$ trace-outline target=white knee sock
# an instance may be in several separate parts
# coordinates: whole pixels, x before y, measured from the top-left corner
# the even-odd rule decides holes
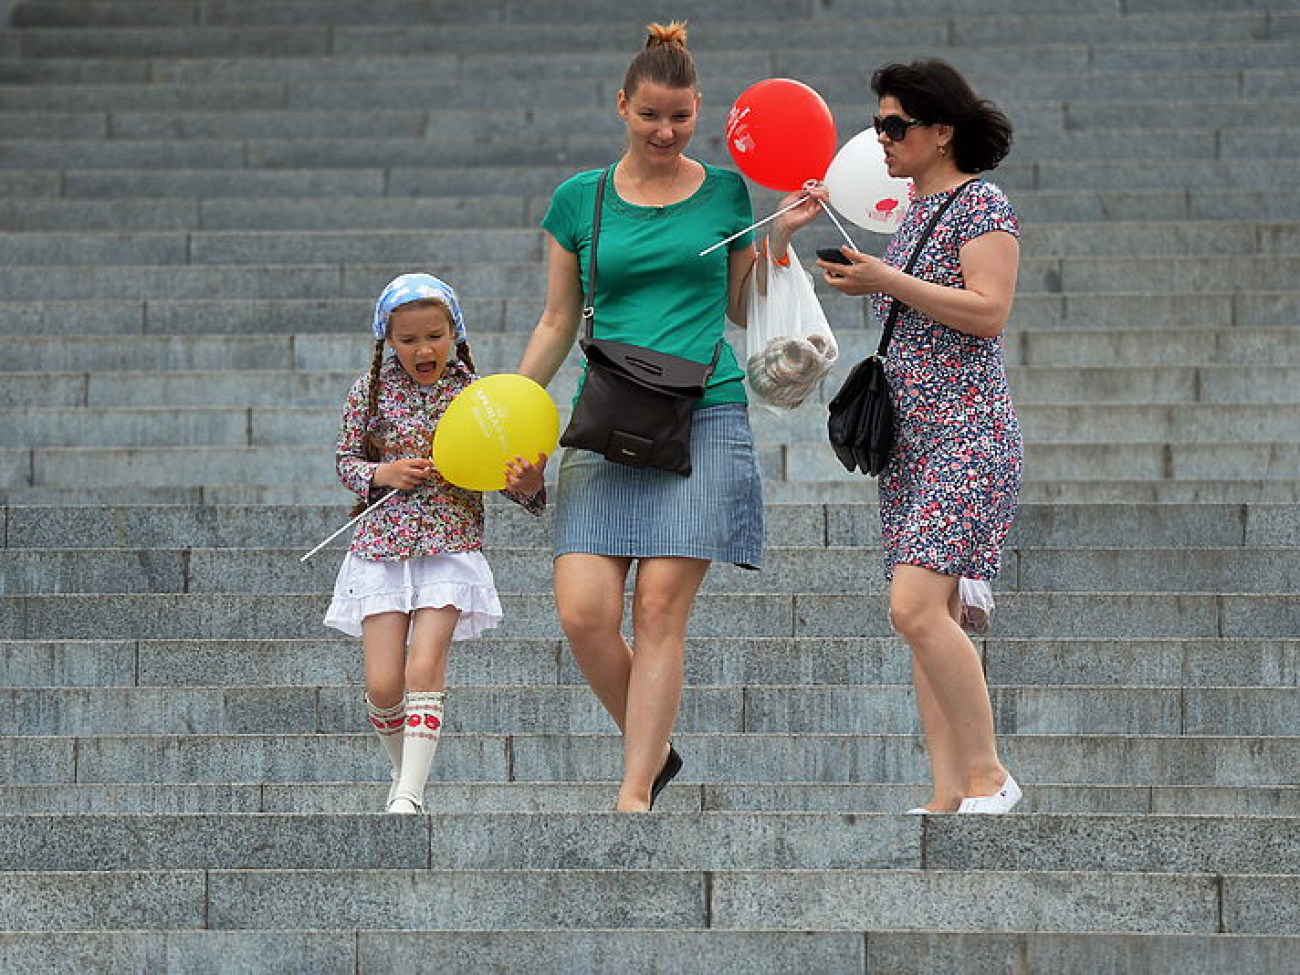
[[[403,734],[401,770],[398,783],[392,794],[394,800],[406,799],[422,810],[424,791],[441,731],[444,709],[444,691],[429,692],[410,692],[407,697],[405,730]]]
[[[369,720],[378,735],[381,744],[391,763],[393,784],[389,792],[389,801],[395,791],[402,764],[404,731],[406,715],[406,702],[405,698],[389,708],[377,708],[367,695],[365,699]]]

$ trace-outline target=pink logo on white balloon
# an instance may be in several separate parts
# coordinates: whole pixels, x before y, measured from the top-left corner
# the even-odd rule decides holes
[[[898,214],[895,212],[901,204],[901,200],[894,198],[885,198],[877,201],[872,212],[872,216],[876,219],[887,221],[894,219]]]

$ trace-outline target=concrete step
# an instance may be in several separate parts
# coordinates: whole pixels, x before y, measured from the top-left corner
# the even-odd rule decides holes
[[[854,931],[921,927],[941,931],[1083,931],[1222,934],[1223,930],[1286,934],[1296,913],[1285,906],[1295,881],[1285,876],[1173,874],[914,870],[776,871],[567,870],[555,871],[454,871],[426,868],[401,870],[37,872],[8,875],[9,928],[14,931],[196,928],[301,930],[418,929],[512,930],[596,925],[602,929],[653,926],[658,929],[799,930]],[[1275,908],[1262,916],[1252,914],[1271,901]]]
[[[334,332],[277,332],[266,323],[255,333],[161,332],[168,315],[183,312],[183,305],[165,313],[139,307],[121,307],[120,326],[105,318],[105,328],[134,326],[135,332],[111,332],[77,331],[81,302],[46,307],[46,317],[65,316],[64,329],[72,333],[0,335],[5,377],[22,379],[22,372],[89,382],[110,381],[112,386],[95,390],[100,405],[158,405],[144,398],[131,399],[121,391],[142,384],[187,377],[213,388],[208,399],[181,400],[189,406],[261,405],[279,388],[321,376],[341,389],[330,398],[295,405],[339,404],[354,379],[368,366],[375,350],[360,300],[317,302],[306,298],[300,303],[251,301],[237,311],[251,323],[258,313],[277,312],[296,324],[323,312],[340,327]],[[1116,401],[1097,381],[1111,370],[1118,384],[1134,390],[1134,402],[1155,403],[1186,400],[1186,387],[1178,381],[1196,377],[1193,387],[1209,386],[1203,400],[1216,396],[1214,378],[1250,377],[1249,387],[1257,387],[1273,368],[1280,377],[1300,359],[1300,327],[1183,328],[1072,328],[1065,325],[1038,327],[1028,321],[1010,328],[1004,338],[1004,354],[1017,396],[1034,376],[1048,377],[1043,386],[1056,384],[1052,370],[1075,366],[1089,389],[1076,403]],[[480,374],[514,370],[531,336],[531,327],[510,328],[500,321],[502,303],[478,298],[465,303],[472,355]],[[879,337],[878,325],[864,326],[861,304],[827,299],[824,306],[841,354],[828,384],[875,350]],[[222,401],[222,387],[251,376],[270,387],[258,399]],[[581,352],[574,346],[551,389],[560,400],[581,364]],[[26,303],[8,302],[3,308],[14,332],[33,320]],[[726,334],[739,361],[747,356],[745,332],[730,328]],[[17,396],[0,398],[6,406],[78,405],[25,400]],[[229,306],[218,304],[199,313],[215,318]],[[1280,402],[1296,402],[1279,389],[1273,391]],[[168,375],[202,370],[206,375],[189,377]],[[779,411],[773,415],[799,417],[801,412]],[[106,398],[117,389],[117,401]],[[151,322],[141,325],[142,312]],[[1142,384],[1142,375],[1156,377]]]
[[[545,81],[532,95],[536,101],[576,94],[544,115],[501,96],[485,103],[485,90],[432,107],[395,100],[370,112],[352,105],[355,100],[371,102],[370,81],[359,78],[366,65],[355,65],[347,80],[329,80],[347,61],[321,63],[311,82],[333,88],[335,99],[319,108],[299,107],[292,99],[274,107],[249,106],[246,111],[236,112],[168,105],[162,111],[154,106],[166,93],[196,101],[214,85],[212,77],[183,87],[154,83],[104,85],[105,90],[87,92],[79,103],[68,96],[72,86],[7,86],[0,100],[0,132],[16,143],[95,142],[103,144],[175,140],[253,140],[248,144],[272,146],[294,141],[375,140],[398,151],[404,140],[422,140],[438,162],[448,145],[485,139],[506,146],[514,136],[528,135],[530,141],[619,134],[623,127],[605,91],[594,83],[582,89],[562,80]],[[1003,79],[993,94],[1019,118],[1015,149],[1038,158],[1069,158],[1066,145],[1084,153],[1110,150],[1122,158],[1140,157],[1154,151],[1132,139],[1143,119],[1092,131],[1075,125],[1084,106],[1103,108],[1121,100],[1144,107],[1162,86],[1175,107],[1194,102],[1212,107],[1207,116],[1154,122],[1149,133],[1182,155],[1219,156],[1217,137],[1259,128],[1259,115],[1223,113],[1223,103],[1248,104],[1221,71],[1196,74],[1121,74],[1104,76],[1101,87],[1066,87],[1067,76],[1036,73],[1022,77],[1013,88]],[[429,85],[439,65],[415,59],[385,61],[380,91],[406,75],[405,85]],[[1247,157],[1270,154],[1266,144],[1240,146]],[[698,130],[697,137],[717,137],[712,126]],[[724,87],[738,93],[740,79],[728,79]],[[850,105],[839,105],[841,117],[853,117]],[[706,120],[722,107],[711,103]],[[1300,81],[1300,70],[1283,73]]]
[[[390,766],[370,731],[347,734],[188,734],[0,737],[0,764],[10,784],[73,783],[205,783],[388,782]],[[998,748],[1020,781],[1099,785],[1291,787],[1297,738],[1284,736],[1113,734],[1002,735]],[[687,762],[680,782],[842,783],[927,782],[928,771],[919,735],[715,733],[674,735],[674,743]],[[433,773],[434,782],[610,782],[621,776],[622,744],[618,734],[448,734],[442,736]]]
[[[77,170],[59,169],[37,172],[0,168],[0,195],[13,198],[67,198],[108,200],[162,198],[288,198],[311,199],[342,197],[382,198],[499,196],[503,193],[548,197],[556,186],[581,166],[577,163],[558,164],[536,159],[532,166],[398,167],[271,169],[200,168],[183,170],[94,168]],[[997,168],[994,181],[1014,196],[1023,190],[1075,196],[1080,206],[1096,206],[1097,195],[1147,194],[1177,187],[1184,193],[1183,204],[1208,218],[1233,219],[1234,213],[1224,211],[1238,193],[1262,197],[1274,191],[1278,180],[1294,178],[1299,167],[1287,159],[1167,162],[1160,178],[1154,177],[1150,161],[1116,161],[1103,168],[1093,162],[1033,161],[1022,163],[1013,158]],[[239,93],[224,92],[222,100],[228,102]],[[1289,213],[1291,204],[1283,200],[1281,213]],[[592,165],[604,164],[608,157],[592,161]],[[1210,198],[1226,193],[1216,205]]]
[[[113,266],[150,265],[251,265],[261,263],[283,265],[346,263],[364,253],[367,263],[431,262],[436,266],[484,262],[526,263],[544,260],[543,234],[535,230],[481,229],[471,234],[454,229],[411,231],[345,231],[138,233],[34,233],[0,234],[0,259],[14,265],[104,264]],[[1256,255],[1258,260],[1287,259],[1300,254],[1300,222],[1269,223],[1253,222],[1084,223],[1027,228],[1022,242],[1027,254],[1052,254],[1060,257],[1138,255],[1147,258],[1162,255],[1188,260],[1225,254]]]
[[[375,2],[364,15],[347,3],[296,0],[274,10],[255,3],[229,3],[216,7],[198,2],[169,4],[167,12],[155,15],[153,5],[142,2],[48,2],[16,4],[13,21],[15,27],[239,27],[296,25],[306,16],[319,25],[373,28],[390,35],[392,26],[419,30],[418,25],[438,23],[449,43],[460,44],[480,37],[490,24],[496,48],[528,51],[543,38],[548,45],[569,43],[578,52],[593,45],[626,43],[628,30],[621,22],[594,17],[577,22],[565,31],[548,22],[525,23],[528,11],[512,11],[509,20],[492,7],[482,9],[483,24],[439,23],[440,18],[426,7],[408,2]],[[1076,40],[1239,41],[1287,35],[1292,18],[1282,11],[1269,18],[1261,13],[1218,8],[1184,12],[1146,9],[1121,17],[1109,16],[1103,7],[1066,10],[1042,8],[1037,14],[1012,6],[978,17],[951,4],[919,4],[908,18],[890,10],[873,23],[877,30],[949,26],[951,34],[964,45],[1026,41],[1025,32],[1038,31],[1047,41],[1069,36]],[[861,23],[819,21],[816,8],[794,3],[785,8],[753,8],[750,21],[738,23],[725,36],[706,29],[697,43],[704,52],[728,45],[779,47],[790,19],[801,19],[810,45],[875,33]],[[726,6],[706,3],[702,14],[706,24],[720,16]],[[606,8],[591,6],[591,13],[607,13]]]
[[[301,548],[260,548],[251,541],[239,548],[45,549],[7,548],[0,580],[0,594],[10,596],[68,594],[145,593],[217,594],[230,592],[235,578],[241,592],[272,594],[331,589],[337,569],[334,557],[320,558],[305,566],[299,560]],[[1040,549],[1015,547],[1005,554],[998,588],[1005,593],[1052,591],[1102,593],[1140,589],[1150,592],[1286,592],[1300,576],[1300,548],[1196,548],[1188,544],[1168,548]],[[855,593],[879,584],[883,572],[879,547],[781,547],[768,545],[759,581],[742,572],[712,572],[703,585],[704,592],[797,592],[809,594]],[[548,538],[539,533],[526,548],[493,547],[491,556],[498,587],[520,593],[548,592],[552,577]]]
[[[918,975],[937,970],[997,971],[1009,956],[1022,959],[1029,970],[1145,971],[1208,975],[1230,969],[1244,973],[1282,972],[1300,945],[1300,939],[1287,935],[913,932],[720,931],[715,929],[514,931],[246,931],[71,931],[0,934],[0,960],[15,970],[39,970],[61,956],[78,966],[80,958],[95,959],[118,971],[159,970],[170,959],[198,970],[274,971],[342,975],[394,966],[416,967],[428,958],[467,959],[465,971],[492,965],[499,971],[520,971],[533,966],[539,956],[572,975],[597,975],[615,968],[631,975],[675,970],[685,958],[713,973],[743,973],[773,966],[829,972],[887,971],[901,975]],[[452,961],[445,970],[460,971]]]
[[[10,548],[42,549],[190,547],[195,548],[237,548],[258,541],[323,537],[337,527],[345,496],[337,495],[334,504],[306,505],[59,505],[17,505],[0,508],[0,524],[6,524]],[[1258,550],[1296,547],[1300,540],[1300,507],[1288,504],[1251,503],[1143,504],[1066,504],[1031,502],[1021,505],[1007,541],[1009,549],[1128,547],[1244,548]],[[854,546],[879,542],[878,506],[864,494],[857,502],[768,503],[766,511],[766,541],[769,546]],[[543,545],[549,537],[552,511],[537,517],[492,494],[488,497],[487,548]]]
[[[93,504],[115,505],[147,503],[166,506],[196,504],[219,505],[332,505],[342,513],[351,501],[329,480],[275,484],[232,483],[218,479],[201,484],[175,485],[114,484],[16,485],[0,488],[0,504],[51,506]],[[1101,480],[1081,478],[1023,482],[1020,496],[1022,503],[1095,504],[1181,503],[1292,503],[1300,503],[1300,482],[1239,477],[1230,479],[1206,478]],[[764,496],[771,503],[853,503],[873,499],[877,490],[870,480],[862,477],[852,480],[765,481]]]
[[[65,687],[107,688],[319,686],[359,686],[363,677],[358,643],[323,631],[320,635],[300,638],[78,639],[39,638],[7,640],[3,647],[5,689]],[[1293,637],[1229,638],[1073,638],[1005,635],[998,616],[992,634],[977,640],[989,682],[996,686],[1090,685],[1095,687],[1288,688],[1300,687],[1300,641]],[[690,686],[769,686],[905,685],[911,681],[910,656],[896,637],[706,637],[688,636],[685,677]],[[455,687],[502,683],[541,686],[579,685],[584,682],[561,638],[489,637],[458,645],[448,664],[448,682]]]
[[[169,406],[193,409],[241,408],[255,410],[267,407],[313,410],[312,416],[329,421],[329,436],[309,438],[327,448],[337,432],[335,424],[348,390],[368,360],[364,337],[220,336],[108,336],[92,338],[0,339],[0,351],[9,356],[0,408],[61,409],[145,409]],[[1036,408],[1045,419],[1053,415],[1043,407],[1106,410],[1123,406],[1151,410],[1144,422],[1174,440],[1181,431],[1197,434],[1272,403],[1285,410],[1298,401],[1291,364],[1066,364],[1057,364],[1010,365],[1008,375],[1017,405]],[[836,392],[856,357],[853,346],[870,347],[870,336],[847,334],[841,346],[841,360],[814,397],[797,412],[751,409],[754,428],[804,438],[821,425],[822,406]],[[470,341],[481,374],[513,371],[526,335],[498,339],[489,333]],[[563,412],[576,391],[580,358],[576,348],[547,390]],[[1086,427],[1054,440],[1088,436]],[[1195,417],[1195,405],[1218,407]],[[1028,355],[1038,363],[1044,357],[1031,350]],[[1243,354],[1252,343],[1241,342]]]
[[[320,637],[328,595],[313,589],[310,593],[252,594],[224,593],[21,595],[0,597],[0,639],[262,639]],[[1292,593],[1244,594],[1129,592],[1070,593],[1050,592],[1003,592],[998,601],[999,625],[1006,634],[1049,633],[1058,638],[1290,638],[1295,634],[1300,598]],[[697,603],[695,631],[700,637],[845,637],[889,635],[884,595],[814,594],[778,595],[728,592],[703,594]],[[510,639],[560,636],[550,595],[504,593],[505,621],[494,635]]]
[[[47,116],[36,112],[0,115],[0,133],[9,136],[0,164],[12,169],[116,169],[282,167],[467,166],[517,166],[548,159],[578,167],[597,166],[617,154],[620,131],[614,113],[599,108],[595,119],[551,120],[535,132],[530,120],[479,110],[479,126],[453,120],[396,118],[371,120],[361,110],[351,115],[329,114],[327,123],[310,114],[270,115],[261,125],[242,123],[254,131],[244,134],[219,115],[220,124],[207,122],[208,116],[153,122],[154,115],[110,135],[100,131],[101,117],[57,115],[45,126]],[[1243,164],[1294,157],[1297,142],[1266,131],[1258,120],[1247,118],[1214,128],[1207,122],[1169,129],[1132,127],[1124,130],[1101,122],[1065,132],[1030,128],[1016,134],[1018,159],[1130,161],[1158,158],[1160,145],[1184,161],[1219,161],[1224,141],[1244,146],[1233,158]],[[729,164],[717,124],[711,124],[693,146],[692,155],[717,165]],[[409,131],[426,127],[451,136],[442,138]],[[164,125],[181,129],[174,134],[156,131]],[[349,129],[357,131],[330,137],[328,131]],[[488,123],[497,131],[476,132]]]
[[[508,136],[459,131],[444,123],[458,138],[387,137],[383,136],[275,140],[246,138],[56,139],[45,133],[39,141],[9,139],[0,158],[0,167],[20,171],[48,169],[74,171],[152,170],[333,169],[524,167],[533,164],[567,165],[570,170],[599,167],[618,155],[622,139],[613,112],[598,108],[592,121],[580,120],[557,134],[553,123],[540,133],[524,132],[525,145]],[[993,179],[1007,188],[1056,188],[1031,181],[1039,168],[1027,160],[1041,160],[1042,166],[1114,163],[1117,167],[1150,164],[1158,154],[1143,137],[1156,136],[1156,145],[1171,145],[1185,167],[1229,169],[1239,176],[1233,188],[1262,189],[1252,171],[1294,159],[1297,141],[1271,132],[1263,115],[1241,117],[1242,103],[1188,105],[1184,119],[1166,119],[1154,111],[1122,119],[1129,128],[1116,131],[1116,122],[1101,110],[1070,125],[1079,134],[1039,134],[1026,125],[1026,152],[1000,167]],[[722,139],[723,117],[701,122],[701,135],[692,144],[691,156],[715,165],[732,165]],[[1224,163],[1219,145],[1224,140],[1252,146]],[[1294,128],[1300,119],[1300,99],[1294,99],[1291,115],[1278,123]],[[528,128],[509,116],[494,120],[500,129]],[[1062,109],[1054,105],[1039,109],[1049,125]],[[1124,102],[1110,106],[1111,117],[1133,108]],[[1133,189],[1146,187],[1124,181],[1105,185]],[[1197,176],[1191,185],[1208,189],[1207,177]],[[1217,116],[1226,121],[1221,128],[1207,128]],[[1161,126],[1177,126],[1161,139]],[[856,106],[844,109],[845,115],[861,110]],[[407,97],[429,98],[425,91]],[[43,117],[33,110],[31,120]]]
[[[1041,334],[1039,341],[1051,342],[1050,330],[1071,330],[1091,335],[1078,343],[1092,350],[1108,331],[1141,333],[1144,328],[1162,333],[1160,342],[1147,345],[1116,336],[1117,348],[1102,350],[1107,363],[1117,362],[1119,353],[1149,362],[1163,361],[1162,345],[1194,355],[1215,335],[1215,362],[1235,363],[1262,342],[1289,359],[1290,342],[1281,333],[1293,333],[1300,308],[1300,290],[1240,294],[1112,293],[1075,294],[1019,293],[1005,337],[1008,361],[1028,361],[1019,349]],[[236,297],[76,301],[38,298],[0,302],[0,337],[113,335],[312,335],[339,333],[350,336],[359,350],[365,342],[357,323],[365,323],[374,300],[359,296],[341,298],[260,299]],[[535,298],[481,298],[465,295],[464,303],[476,350],[488,342],[487,351],[492,352],[493,333],[530,334],[539,314]],[[827,299],[822,306],[848,357],[855,342],[869,342],[877,333],[875,323],[868,328],[862,303]]]
[[[74,489],[102,491],[95,497],[116,503],[132,500],[132,493],[115,489],[165,488],[192,489],[187,493],[163,493],[160,501],[228,503],[345,503],[350,497],[337,484],[332,455],[326,447],[269,446],[233,447],[82,447],[0,450],[0,488],[5,502],[16,504],[49,503],[59,498],[41,491],[65,492],[64,499],[77,502]],[[1194,484],[1169,487],[1165,499],[1189,501],[1291,501],[1300,465],[1300,444],[1264,440],[1252,443],[1212,442],[1161,442],[1110,444],[1079,439],[1071,442],[1029,443],[1026,449],[1028,500],[1140,501],[1157,499],[1153,485],[1168,481],[1243,482],[1233,494],[1218,495]],[[859,474],[846,472],[823,441],[807,444],[759,444],[756,451],[760,470],[775,501],[862,500],[871,485]],[[1080,495],[1060,482],[1102,482],[1091,493]],[[85,486],[85,470],[96,470],[96,485]],[[781,486],[792,482],[815,486],[792,491]],[[279,488],[263,495],[256,485]],[[847,485],[837,495],[833,484]],[[1115,484],[1122,481],[1137,482],[1130,487]]]
[[[328,445],[338,436],[338,408],[98,408],[0,408],[0,449],[17,449],[37,442],[52,448],[99,447],[163,447],[197,443],[209,446]],[[1022,402],[1016,409],[1025,438],[1031,442],[1061,442],[1087,437],[1089,442],[1134,443],[1247,440],[1286,443],[1300,426],[1300,404],[1271,407],[1253,404],[1087,405],[1049,406]],[[788,418],[755,418],[754,433],[760,443],[790,440],[815,441],[825,438],[826,412],[810,409]],[[561,422],[567,422],[568,408],[561,409]]]
[[[387,786],[378,781],[351,783],[46,783],[35,785],[0,785],[0,799],[9,815],[43,816],[276,814],[281,815],[360,815],[376,813],[385,800]],[[1036,781],[1017,808],[1022,813],[1059,815],[1258,816],[1294,817],[1298,795],[1295,786],[1219,786],[1063,785]],[[827,815],[896,814],[929,799],[928,786],[915,783],[825,784],[815,783],[676,783],[656,801],[656,810],[680,814],[743,812],[801,812]],[[435,781],[426,789],[426,807],[442,815],[521,813],[590,813],[606,810],[617,782],[575,783],[466,783]]]
[[[0,269],[0,285],[11,300],[37,300],[48,296],[52,290],[67,299],[208,298],[235,292],[253,298],[293,298],[364,297],[410,267],[410,260],[394,264],[284,264],[272,266],[227,264],[199,265],[116,265],[89,279],[77,268],[60,265],[20,265]],[[1222,293],[1236,282],[1241,288],[1260,291],[1285,291],[1293,287],[1300,264],[1300,254],[1248,258],[1201,256],[1175,256],[1162,258],[1122,257],[1022,258],[1018,286],[1020,294],[1080,293],[1089,283],[1108,293],[1130,293],[1149,288],[1164,294]],[[484,298],[521,298],[544,293],[544,269],[540,263],[499,262],[492,264],[445,264],[440,269],[448,280],[456,281],[458,290]]]
[[[10,716],[9,734],[17,736],[209,735],[341,734],[366,730],[365,711],[356,687],[313,687],[306,683],[289,686],[156,688],[54,688],[0,689],[0,699]],[[999,735],[1153,735],[1288,736],[1300,723],[1300,691],[1295,687],[1236,688],[1029,686],[995,684],[990,688]],[[770,686],[687,687],[676,726],[683,734],[738,733],[781,734],[920,735],[915,700],[909,685]],[[448,695],[447,731],[499,735],[615,733],[614,724],[585,686],[510,687],[511,674],[503,674],[494,687],[455,686]]]
[[[1007,820],[972,823],[954,816],[927,818],[867,814],[854,817],[799,813],[749,813],[663,814],[630,822],[615,813],[435,814],[429,817],[319,814],[305,816],[245,815],[0,817],[0,870],[29,872],[50,871],[328,870],[336,872],[419,869],[431,864],[444,871],[600,870],[620,861],[623,870],[808,871],[1017,871],[1029,874],[1109,872],[1114,876],[1228,874],[1300,875],[1300,854],[1291,839],[1297,826],[1296,817],[1017,816]]]
[[[0,230],[11,232],[62,233],[82,232],[261,231],[426,230],[430,228],[537,228],[549,202],[548,196],[496,194],[467,197],[425,197],[402,199],[381,196],[305,199],[184,197],[145,199],[74,199],[14,192],[6,194],[0,177]],[[1151,190],[1113,193],[1101,190],[1079,193],[1017,189],[1014,202],[1027,234],[1054,223],[1086,223],[1117,219],[1128,221],[1256,221],[1271,222],[1300,220],[1300,203],[1270,192],[1245,190],[1228,192]],[[755,211],[762,215],[774,209],[766,192],[754,192]],[[879,250],[875,236],[857,241],[863,249]]]

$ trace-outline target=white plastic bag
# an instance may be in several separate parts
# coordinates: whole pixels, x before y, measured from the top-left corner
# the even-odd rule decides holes
[[[974,580],[963,577],[959,581],[959,597],[961,605],[961,622],[964,629],[973,635],[983,635],[988,633],[994,609],[994,599],[990,583],[983,580]]]
[[[747,306],[746,373],[751,389],[761,402],[792,411],[801,405],[830,371],[838,357],[838,347],[814,289],[811,277],[800,265],[791,245],[789,249],[789,265],[784,267],[775,264],[761,255],[751,278]]]

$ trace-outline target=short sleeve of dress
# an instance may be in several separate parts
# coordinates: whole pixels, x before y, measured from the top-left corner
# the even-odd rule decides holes
[[[1003,191],[994,184],[981,180],[973,185],[959,198],[960,208],[960,219],[954,223],[955,244],[958,249],[971,240],[994,231],[1004,231],[1018,238],[1020,234],[1018,217]]]

